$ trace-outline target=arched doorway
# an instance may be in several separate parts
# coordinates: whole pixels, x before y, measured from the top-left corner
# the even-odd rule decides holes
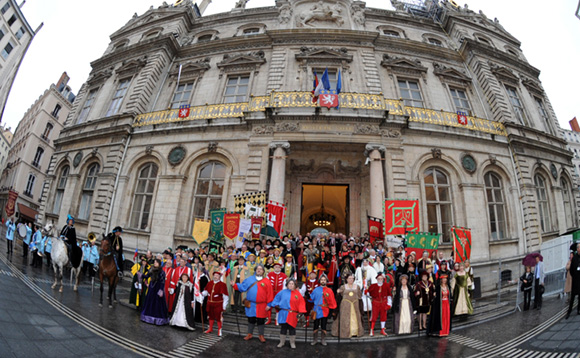
[[[349,186],[344,184],[308,184],[304,183],[302,186],[302,206],[300,228],[301,234],[306,234],[319,227],[326,229],[331,232],[349,233]],[[325,220],[316,220],[323,218]]]

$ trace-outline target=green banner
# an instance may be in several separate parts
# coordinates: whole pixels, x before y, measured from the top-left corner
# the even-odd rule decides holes
[[[217,238],[221,238],[223,235],[224,216],[226,212],[226,208],[217,208],[219,209],[214,209],[210,210],[211,224],[211,237]]]
[[[580,242],[580,230],[578,230],[573,233],[573,242]]]
[[[411,233],[407,234],[406,238],[407,252],[414,251],[421,257],[423,251],[427,251],[430,253],[438,248],[440,238],[440,234],[436,233],[431,233],[427,232],[425,233],[420,232],[416,233]]]

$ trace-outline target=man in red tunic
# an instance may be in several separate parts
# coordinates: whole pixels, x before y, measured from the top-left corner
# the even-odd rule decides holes
[[[332,245],[331,249],[331,253],[328,258],[328,265],[327,263],[328,271],[328,286],[333,289],[335,293],[338,288],[338,282],[337,273],[339,265],[339,257],[336,252],[336,247]]]
[[[173,265],[173,260],[168,260],[163,267],[163,270],[165,273],[166,280],[165,281],[164,292],[169,312],[172,312],[174,297],[174,291],[177,281],[171,285],[174,270]]]
[[[276,296],[278,292],[282,291],[285,287],[287,278],[288,278],[285,273],[281,272],[282,264],[278,262],[274,262],[274,271],[268,274],[268,279],[272,282],[273,296]],[[268,320],[265,324],[267,325],[271,323],[271,315],[270,313]],[[276,325],[278,325],[278,309],[276,312]]]
[[[376,278],[378,282],[369,286],[368,293],[372,300],[372,312],[370,336],[374,336],[374,329],[377,319],[380,318],[381,326],[381,335],[387,336],[385,325],[387,318],[387,311],[392,307],[392,295],[391,297],[393,281],[389,276],[386,280],[382,273],[379,273]]]
[[[216,270],[213,274],[213,280],[208,283],[203,292],[203,297],[208,296],[207,307],[207,311],[209,319],[209,328],[203,333],[209,333],[213,332],[213,325],[214,321],[217,321],[218,329],[218,336],[222,337],[222,330],[223,316],[222,314],[226,308],[229,300],[227,287],[225,283],[221,281],[221,277],[222,273]]]
[[[309,279],[304,283],[300,289],[300,292],[305,299],[306,303],[306,322],[305,327],[309,327],[309,319],[310,313],[315,305],[310,297],[312,292],[315,288],[319,286],[319,283],[317,279],[317,275],[316,271],[311,271],[309,277]]]

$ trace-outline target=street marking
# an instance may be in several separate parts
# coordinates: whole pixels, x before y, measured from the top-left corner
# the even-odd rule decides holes
[[[215,335],[209,335],[205,334],[193,340],[180,347],[175,349],[168,354],[175,356],[182,354],[186,354],[189,356],[194,357],[198,355],[204,351],[208,349],[216,343],[220,341],[222,338]]]

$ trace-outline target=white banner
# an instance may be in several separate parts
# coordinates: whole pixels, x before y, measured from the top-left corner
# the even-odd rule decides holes
[[[262,216],[262,208],[257,206],[254,206],[248,203],[246,203],[245,206],[245,216],[246,218],[257,217]]]
[[[386,237],[387,245],[388,247],[392,247],[396,248],[402,245],[403,244],[403,240],[401,237],[392,235],[387,235]]]

